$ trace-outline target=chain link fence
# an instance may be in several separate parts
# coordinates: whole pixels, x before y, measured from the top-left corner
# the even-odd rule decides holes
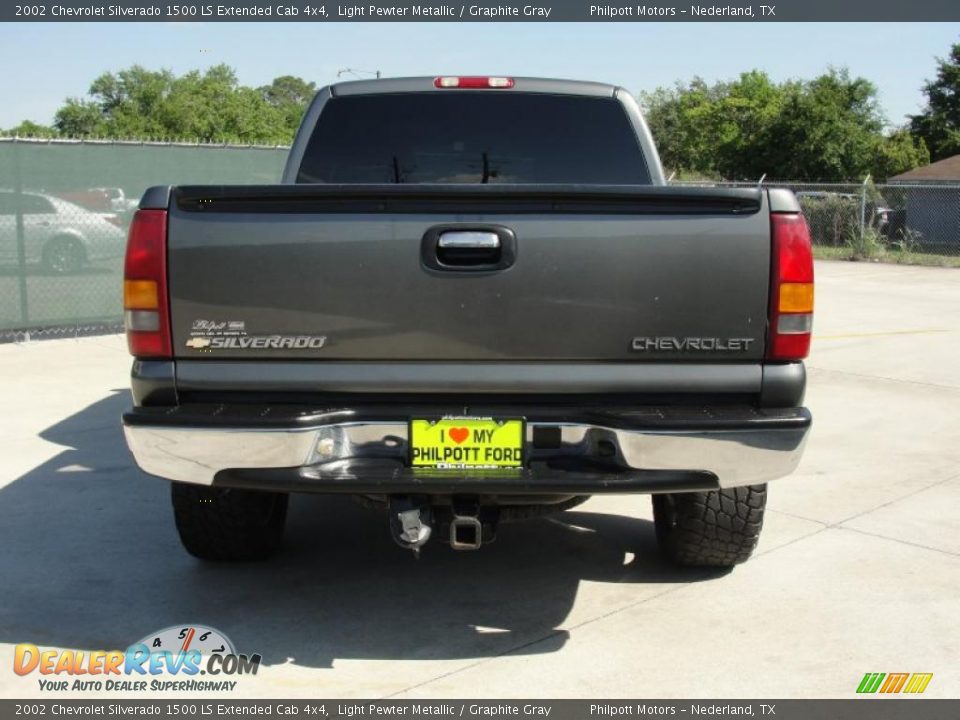
[[[148,186],[165,184],[272,183],[279,181],[288,148],[282,147],[237,146],[147,142],[35,140],[0,138],[0,341],[14,341],[39,337],[75,336],[121,329],[122,269],[127,227],[142,193]]]
[[[870,182],[839,184],[764,181],[764,187],[791,189],[797,197],[809,224],[814,245],[822,250],[822,254],[865,258],[891,256],[895,259],[922,261],[924,257],[935,262],[936,258],[960,258],[960,183],[918,184],[874,184]],[[757,183],[717,182],[674,182],[674,185],[740,187],[755,187]]]

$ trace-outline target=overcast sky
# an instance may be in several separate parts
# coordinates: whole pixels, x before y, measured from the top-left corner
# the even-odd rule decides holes
[[[890,124],[899,124],[922,107],[921,84],[935,74],[935,56],[945,56],[953,42],[960,42],[960,24],[844,23],[815,24],[757,23],[495,23],[350,23],[318,24],[302,23],[75,23],[0,24],[0,66],[9,69],[0,76],[0,127],[10,127],[25,119],[47,124],[66,96],[84,95],[96,75],[138,63],[152,69],[167,68],[179,73],[220,63],[235,67],[242,84],[263,85],[277,75],[292,74],[323,84],[335,80],[339,68],[380,69],[385,76],[456,74],[511,74],[597,80],[619,84],[636,93],[699,75],[709,80],[726,79],[753,68],[765,69],[775,80],[812,77],[830,66],[844,66],[876,83]]]

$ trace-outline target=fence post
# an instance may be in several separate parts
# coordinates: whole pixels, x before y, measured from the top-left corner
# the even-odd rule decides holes
[[[16,236],[21,324],[26,328],[29,321],[27,284],[26,265],[25,235],[23,213],[22,172],[20,147],[21,143],[15,137],[13,141],[14,189]]]
[[[865,238],[866,210],[866,202],[867,186],[871,176],[869,172],[862,182],[860,214],[860,243],[862,249],[863,247]]]

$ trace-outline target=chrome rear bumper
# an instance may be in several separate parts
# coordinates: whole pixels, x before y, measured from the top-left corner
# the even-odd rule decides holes
[[[763,483],[791,473],[798,465],[812,420],[806,408],[775,409],[724,408],[645,409],[632,411],[593,411],[568,422],[557,418],[557,410],[542,415],[526,412],[527,467],[519,471],[423,471],[406,467],[408,423],[398,418],[378,419],[353,410],[274,412],[268,409],[181,406],[172,409],[138,408],[124,415],[124,433],[137,463],[145,472],[179,482],[296,491],[371,493],[521,493],[538,492],[582,494],[695,490]],[[518,416],[512,410],[502,416]]]

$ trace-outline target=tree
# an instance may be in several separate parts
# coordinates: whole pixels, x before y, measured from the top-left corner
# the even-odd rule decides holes
[[[711,124],[712,137],[706,139],[708,148],[712,148],[716,169],[722,176],[738,179],[757,180],[766,173],[771,173],[770,151],[778,142],[770,137],[774,127],[783,114],[785,97],[784,87],[775,85],[765,73],[758,71],[743,73],[735,82],[719,84]]]
[[[929,149],[932,160],[939,160],[960,153],[960,44],[953,44],[948,59],[937,58],[938,69],[936,79],[925,82],[923,90],[927,98],[927,104],[922,114],[911,116],[910,126],[913,133],[922,138]]]
[[[91,137],[186,139],[207,142],[229,142],[283,144],[291,142],[307,103],[317,89],[313,83],[291,76],[278,77],[270,85],[255,89],[240,85],[233,69],[220,64],[203,71],[191,71],[179,77],[167,70],[152,71],[135,65],[115,73],[105,73],[93,80],[86,98],[68,98],[55,115],[54,127],[57,132],[67,137]]]
[[[281,113],[285,124],[295,129],[299,124],[309,102],[317,92],[316,84],[294,76],[286,75],[274,79],[270,85],[258,88],[258,92],[269,105],[275,108]]]
[[[930,154],[923,138],[915,136],[905,129],[900,129],[887,136],[876,147],[874,160],[872,165],[874,180],[883,181],[889,178],[917,167],[928,164],[930,160]]]
[[[711,142],[710,113],[722,89],[718,87],[710,88],[703,79],[697,77],[685,85],[678,82],[674,88],[658,88],[650,93],[643,93],[640,98],[650,130],[655,139],[663,165],[676,173],[713,174],[717,172]]]
[[[680,173],[739,180],[757,180],[766,173],[774,178],[825,182],[858,179],[876,170],[886,174],[892,167],[903,168],[925,157],[919,146],[910,145],[899,135],[889,139],[884,134],[884,119],[873,84],[862,78],[852,78],[846,70],[833,69],[809,81],[792,80],[777,84],[761,71],[744,72],[736,80],[707,85],[701,78],[672,89],[660,89],[640,96],[665,166]]]
[[[54,127],[63,135],[69,137],[80,137],[99,136],[103,135],[107,126],[100,108],[97,103],[76,98],[68,98],[64,106],[55,113]]]
[[[282,114],[267,104],[255,90],[239,85],[233,70],[224,65],[218,65],[201,74],[197,71],[190,72],[175,82],[160,115],[161,122],[174,137],[196,138],[205,142],[288,143],[292,138],[294,128],[285,124]]]
[[[41,125],[28,120],[25,120],[18,125],[6,131],[0,132],[0,134],[9,136],[25,138],[49,138],[56,137],[58,133],[55,129],[50,127]]]
[[[878,102],[876,86],[862,78],[851,78],[846,70],[831,69],[826,73],[806,83],[788,83],[783,109],[769,129],[766,146],[769,172],[781,177],[820,182],[843,181],[863,177],[871,172],[877,145],[883,141],[884,118]]]

